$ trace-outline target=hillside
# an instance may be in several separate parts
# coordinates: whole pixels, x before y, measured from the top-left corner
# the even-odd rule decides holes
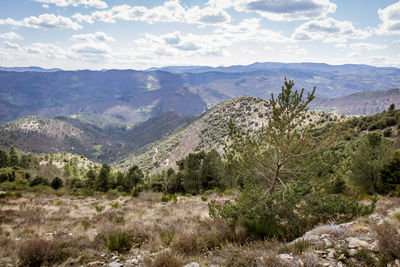
[[[53,119],[47,119],[33,116],[25,117],[0,125],[0,147],[6,148],[14,146],[21,150],[26,152],[43,153],[58,153],[63,151],[80,154],[97,161],[102,162],[110,162],[119,157],[152,142],[192,121],[193,118],[180,115],[174,112],[167,112],[135,126],[131,128],[127,124],[115,119],[109,117],[90,114],[78,114],[71,117],[64,117],[60,116]]]
[[[247,96],[243,96],[238,98],[227,100],[221,103],[209,110],[198,119],[187,126],[163,138],[121,158],[114,164],[119,168],[126,169],[133,164],[137,164],[143,169],[154,173],[170,167],[176,168],[176,161],[186,156],[190,153],[206,150],[215,149],[222,153],[224,146],[228,139],[229,129],[228,123],[231,119],[242,132],[253,134],[260,130],[262,126],[266,124],[268,120],[270,109],[268,100]],[[322,116],[310,111],[309,118],[309,123],[316,122]]]
[[[319,111],[332,112],[337,114],[358,115],[366,115],[373,114],[381,112],[386,109],[393,103],[397,106],[400,106],[400,89],[398,88],[389,90],[373,91],[356,93],[348,96],[328,99],[317,98],[310,104],[310,108]]]
[[[360,92],[383,90],[399,87],[400,81],[400,68],[381,68],[363,65],[342,65],[336,66],[313,63],[256,63],[249,65],[212,68],[208,67],[170,67],[145,71],[123,70],[89,71],[26,71],[22,72],[0,71],[0,122],[10,121],[19,117],[33,115],[49,118],[57,116],[68,116],[79,113],[103,114],[117,118],[132,125],[165,112],[172,111],[188,116],[200,115],[206,110],[225,100],[245,95],[256,97],[269,98],[271,93],[280,91],[283,77],[294,79],[298,88],[309,90],[317,86],[317,97],[324,98],[340,97]]]

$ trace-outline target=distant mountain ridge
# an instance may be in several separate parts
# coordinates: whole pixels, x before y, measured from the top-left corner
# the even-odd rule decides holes
[[[315,110],[328,112],[332,112],[337,114],[356,115],[368,115],[378,113],[388,109],[391,104],[395,104],[395,106],[400,107],[400,88],[394,88],[390,90],[371,91],[365,92],[361,92],[342,97],[328,99],[324,99],[318,98],[314,100],[310,103],[310,108]]]
[[[189,116],[198,116],[208,109],[225,100],[245,95],[268,99],[272,93],[279,93],[284,77],[295,80],[296,88],[304,88],[310,91],[314,86],[318,87],[315,95],[319,98],[335,98],[362,92],[388,90],[400,86],[400,68],[383,68],[364,65],[339,65],[335,66],[321,63],[281,63],[267,62],[265,63],[256,63],[245,66],[240,65],[225,67],[180,66],[149,69],[145,71],[125,70],[112,70],[92,71],[88,70],[44,72],[34,71],[17,72],[13,71],[0,71],[0,123],[31,115],[49,118],[60,116],[68,116],[79,113],[87,113],[105,115],[116,118],[130,125],[134,125],[165,112],[172,111]]]
[[[35,66],[27,67],[1,67],[0,65],[0,71],[20,72],[51,72],[62,71],[62,69],[56,68],[47,69]]]

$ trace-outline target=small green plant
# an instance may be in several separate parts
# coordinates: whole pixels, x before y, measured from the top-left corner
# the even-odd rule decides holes
[[[81,224],[83,227],[85,231],[89,228],[90,224],[88,221],[85,220],[81,222]]]
[[[115,202],[111,204],[111,207],[114,209],[118,209],[120,205],[120,203],[119,202]]]
[[[201,200],[204,202],[207,202],[208,198],[207,196],[201,196]]]
[[[22,197],[22,193],[20,192],[15,192],[14,195],[17,199],[18,198]]]
[[[125,223],[125,219],[123,215],[119,215],[121,216],[116,216],[114,220],[115,222],[115,223],[119,224],[123,224]]]
[[[163,195],[161,198],[161,201],[166,203],[172,200],[173,197],[172,194],[165,194],[167,195]]]
[[[167,246],[171,244],[175,236],[175,229],[169,229],[165,230],[160,230],[159,233],[160,240],[161,240],[164,246]]]
[[[107,248],[111,251],[116,251],[120,253],[124,252],[129,250],[132,244],[131,243],[131,235],[128,233],[124,231],[118,231],[116,232],[110,233],[104,237],[104,241]]]
[[[102,212],[105,208],[105,206],[100,206],[96,205],[94,206],[97,212]]]

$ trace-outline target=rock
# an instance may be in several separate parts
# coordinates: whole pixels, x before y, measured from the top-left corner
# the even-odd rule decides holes
[[[291,255],[287,254],[282,254],[278,255],[279,258],[283,260],[292,260],[293,258]]]
[[[337,264],[337,267],[343,267],[343,263],[339,261]]]
[[[139,260],[134,258],[130,260],[127,262],[135,265],[138,265],[139,264]]]
[[[328,254],[329,259],[330,258],[334,258],[334,252],[332,251],[331,250]]]
[[[367,247],[369,246],[369,243],[365,241],[361,240],[357,238],[350,238],[349,241],[348,247],[350,248]]]
[[[315,253],[320,254],[326,254],[327,252],[326,251],[316,250]]]
[[[85,264],[88,266],[102,266],[104,263],[100,261],[94,261],[96,262],[92,262]]]
[[[325,238],[324,239],[325,246],[329,248],[332,247],[333,244],[329,239]]]
[[[349,252],[350,256],[355,256],[353,255],[357,254],[357,250],[355,249],[350,249]]]
[[[183,266],[184,267],[200,267],[200,264],[196,262],[192,262],[190,263]]]
[[[346,254],[341,254],[338,258],[338,260],[344,260],[346,258],[345,255]]]
[[[332,264],[328,263],[324,263],[323,266],[330,266]]]
[[[135,265],[135,264],[127,262],[123,264],[123,267],[134,267]]]
[[[116,255],[112,257],[111,260],[115,261],[118,260],[118,256]]]
[[[110,262],[108,266],[111,267],[121,267],[125,266],[121,263],[117,262],[111,262],[111,264]]]
[[[369,246],[369,250],[373,251],[374,252],[379,252],[379,243],[377,240],[375,241]]]

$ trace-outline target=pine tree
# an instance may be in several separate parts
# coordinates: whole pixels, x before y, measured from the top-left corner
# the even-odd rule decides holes
[[[144,175],[143,173],[137,165],[133,165],[128,171],[126,174],[124,181],[123,187],[125,192],[129,192],[137,185],[143,181]]]
[[[286,186],[281,173],[288,171],[290,166],[294,166],[293,162],[311,153],[314,145],[308,129],[304,125],[308,104],[314,99],[315,87],[307,97],[303,100],[304,88],[299,92],[293,89],[294,81],[285,79],[281,92],[276,99],[272,93],[269,103],[272,110],[268,123],[257,136],[242,135],[231,121],[229,126],[233,142],[227,149],[227,157],[233,161],[239,175],[251,180],[254,184],[263,184],[267,188],[269,192],[273,192],[279,184],[284,187]]]
[[[4,168],[9,166],[10,162],[9,164],[9,158],[7,153],[6,152],[6,151],[0,149],[0,168]]]
[[[109,165],[105,164],[103,164],[101,169],[99,173],[95,182],[96,191],[97,190],[103,192],[104,192],[108,191],[109,187],[110,173],[111,169]]]
[[[13,166],[18,166],[19,164],[19,157],[17,149],[13,146],[11,146],[9,150],[9,155],[10,165]]]

